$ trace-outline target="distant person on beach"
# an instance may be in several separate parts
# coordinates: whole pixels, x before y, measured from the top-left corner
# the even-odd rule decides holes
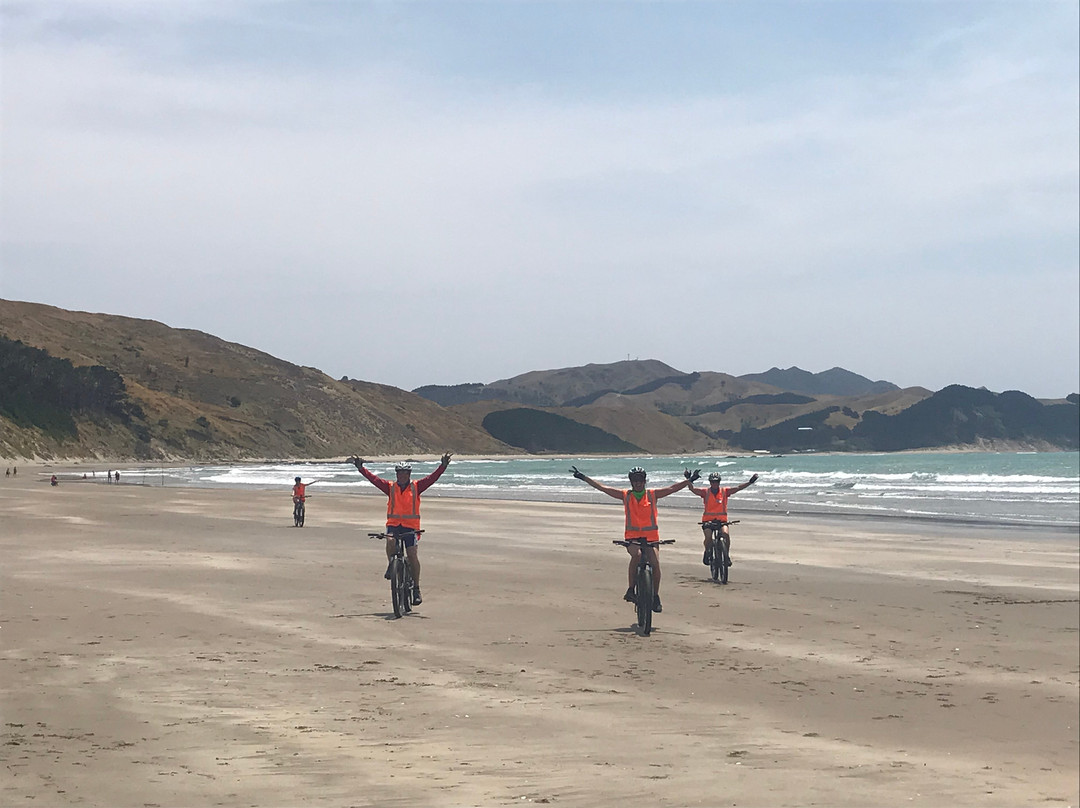
[[[754,474],[744,483],[735,487],[721,488],[721,476],[718,472],[714,472],[709,475],[709,487],[699,489],[690,484],[689,490],[704,500],[704,509],[701,522],[716,520],[728,522],[728,498],[732,495],[741,491],[758,481],[758,474]],[[702,529],[704,534],[704,549],[703,563],[709,566],[711,562],[711,529],[703,525]],[[728,526],[724,525],[721,529],[722,538],[728,551],[728,565],[730,565],[730,537]]]
[[[379,477],[365,468],[365,460],[355,456],[348,459],[366,479],[388,496],[386,532],[392,536],[407,534],[403,539],[409,564],[414,579],[413,604],[418,605],[423,603],[419,585],[421,567],[418,554],[418,535],[410,532],[420,529],[420,495],[439,479],[450,463],[452,453],[448,452],[442,456],[440,464],[433,473],[416,482],[411,481],[412,467],[407,463],[400,463],[395,466],[396,482],[392,483]],[[396,541],[389,537],[386,542],[386,551],[388,566],[385,576],[389,580]]]
[[[306,484],[301,482],[301,477],[297,476],[294,480],[294,485],[292,489],[292,497],[294,505],[302,502],[306,502],[306,487],[316,484],[319,480],[314,480],[307,483]]]
[[[628,474],[631,489],[617,489],[602,484],[588,477],[574,467],[570,467],[573,476],[600,491],[623,502],[625,517],[624,539],[646,538],[650,545],[647,550],[651,555],[650,561],[655,571],[652,610],[658,613],[663,610],[659,594],[661,577],[658,549],[659,536],[657,516],[657,500],[691,485],[700,472],[692,471],[690,476],[682,481],[661,489],[646,489],[647,472],[639,466],[631,469]],[[624,601],[635,602],[634,582],[636,570],[642,550],[636,546],[628,546],[627,550],[631,557],[628,569],[629,586],[624,596]]]
[[[112,483],[113,479],[113,473],[111,469],[108,472],[108,479],[109,483]]]
[[[51,476],[51,478],[50,482],[51,486],[58,486],[58,479],[56,475],[55,474]]]
[[[120,472],[117,470],[114,474],[114,478],[116,483],[119,483],[120,479]]]

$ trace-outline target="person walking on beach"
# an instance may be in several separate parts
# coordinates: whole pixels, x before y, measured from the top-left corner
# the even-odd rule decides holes
[[[690,484],[689,490],[704,500],[704,509],[701,522],[716,521],[728,521],[728,498],[732,495],[741,491],[758,481],[758,474],[754,474],[744,483],[735,487],[721,488],[721,476],[718,472],[714,472],[709,475],[709,487],[699,489]],[[702,528],[704,535],[704,549],[703,563],[709,566],[711,562],[711,529],[703,524]],[[721,529],[721,533],[728,556],[727,563],[730,567],[730,537],[728,526],[724,525]]]
[[[625,517],[624,539],[646,538],[650,546],[646,549],[651,555],[650,560],[655,571],[654,580],[652,610],[659,613],[663,610],[659,594],[661,577],[658,549],[659,535],[657,517],[657,501],[690,485],[701,473],[695,469],[686,479],[664,488],[646,489],[647,472],[641,467],[632,468],[628,474],[631,489],[618,489],[607,486],[590,478],[575,467],[571,467],[571,472],[575,478],[606,494],[623,502]],[[628,569],[628,587],[623,600],[635,602],[634,581],[636,568],[642,551],[640,547],[632,545],[626,548],[631,557]]]
[[[418,552],[418,535],[414,532],[420,529],[420,495],[439,479],[450,463],[452,453],[448,452],[442,456],[440,464],[433,473],[415,482],[411,481],[412,466],[406,462],[395,465],[396,483],[384,480],[364,467],[365,460],[355,456],[348,459],[366,479],[388,496],[386,531],[389,536],[386,542],[388,565],[385,577],[390,578],[395,546],[394,536],[402,535],[414,584],[412,596],[414,605],[421,605],[422,599],[419,583],[421,568]]]

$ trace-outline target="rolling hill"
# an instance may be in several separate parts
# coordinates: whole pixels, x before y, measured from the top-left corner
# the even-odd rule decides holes
[[[871,380],[837,367],[816,375],[794,368],[738,377],[715,371],[683,372],[657,360],[637,360],[531,372],[495,382],[423,387],[412,392],[347,377],[336,381],[315,368],[295,366],[257,350],[196,331],[121,316],[68,311],[44,305],[0,300],[0,457],[221,460],[253,458],[325,458],[357,453],[368,455],[545,452],[645,452],[659,454],[747,451],[871,451],[962,446],[982,448],[1076,449],[1080,443],[1079,397],[1044,403],[1018,392],[996,393],[955,386],[936,392]]]
[[[448,449],[472,453],[511,453],[519,451],[490,436],[483,428],[419,396],[397,388],[362,381],[334,380],[315,368],[295,366],[257,350],[196,331],[172,328],[158,322],[111,315],[75,312],[37,304],[0,300],[0,335],[81,367],[100,367],[118,373],[123,382],[126,413],[75,413],[76,433],[17,422],[0,410],[0,455],[12,457],[68,457],[234,459],[260,457],[331,457],[359,453],[371,455],[440,453]]]

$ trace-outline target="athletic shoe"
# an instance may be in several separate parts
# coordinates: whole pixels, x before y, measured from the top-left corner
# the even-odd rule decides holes
[[[384,575],[384,579],[390,580],[392,577],[393,562],[390,562]]]
[[[703,555],[703,559],[702,563],[708,567],[711,563],[711,552],[706,549]]]
[[[634,587],[629,587],[624,595],[624,600],[628,602],[634,603],[636,600]]]
[[[420,590],[418,586],[414,586],[412,596],[412,601],[413,605],[420,605],[422,602],[422,598]]]
[[[660,599],[658,595],[654,595],[653,600],[652,607],[652,611],[656,613],[662,613],[662,605]]]

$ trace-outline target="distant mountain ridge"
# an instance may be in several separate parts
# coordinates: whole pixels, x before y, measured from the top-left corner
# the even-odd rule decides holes
[[[746,380],[762,382],[787,391],[815,396],[825,395],[838,396],[858,396],[892,392],[900,389],[897,385],[886,381],[871,381],[865,377],[839,367],[818,373],[811,373],[794,366],[783,370],[774,367],[764,373],[748,374],[738,377]]]
[[[484,425],[496,422],[493,416],[514,406],[513,431],[498,435],[505,441],[532,451],[539,445],[555,450],[544,434],[552,430],[552,414],[600,428],[626,442],[653,453],[685,453],[714,450],[787,451],[879,451],[950,446],[1011,446],[1042,449],[1075,448],[1080,441],[1075,403],[1045,404],[1023,394],[1000,394],[1005,398],[957,386],[935,393],[920,387],[903,389],[888,381],[875,381],[839,367],[815,374],[795,367],[736,377],[712,371],[683,372],[656,360],[629,361],[534,372],[488,384],[420,387],[414,390]]]
[[[335,381],[315,368],[295,366],[259,351],[199,332],[121,316],[68,311],[43,305],[0,300],[0,456],[12,458],[56,457],[218,460],[343,457],[349,454],[498,454],[524,452],[685,454],[742,451],[888,451],[917,448],[1076,449],[1080,446],[1080,396],[1044,403],[1017,391],[998,394],[954,385],[937,392],[872,381],[838,367],[815,375],[794,367],[739,377],[706,369],[687,373],[656,360],[636,360],[532,372],[493,383],[422,387],[415,393],[346,377]]]

